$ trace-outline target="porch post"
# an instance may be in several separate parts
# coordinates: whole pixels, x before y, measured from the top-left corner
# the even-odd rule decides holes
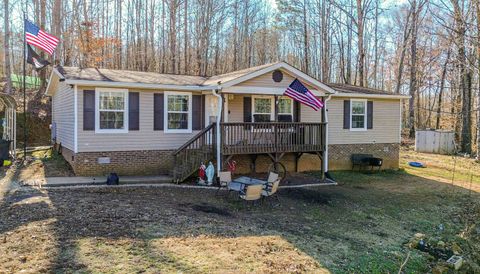
[[[277,122],[278,122],[278,95],[275,95],[274,98],[274,121]]]
[[[221,133],[221,121],[223,110],[223,98],[217,92],[221,90],[220,83],[219,81],[218,86],[219,86],[217,90],[213,89],[212,90],[212,95],[216,96],[218,101],[217,105],[218,105],[216,124],[216,150],[217,172],[217,177],[218,175],[221,170],[222,161],[221,156],[221,149],[222,145],[221,142],[222,138]]]

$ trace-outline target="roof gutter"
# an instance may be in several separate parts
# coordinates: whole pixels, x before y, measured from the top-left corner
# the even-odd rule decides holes
[[[87,86],[104,87],[116,87],[129,88],[152,89],[174,90],[187,91],[201,91],[215,89],[218,87],[216,86],[207,86],[185,85],[180,85],[158,84],[135,83],[125,82],[115,82],[101,81],[83,80],[79,80],[67,79],[64,83],[71,85]]]
[[[408,99],[412,96],[404,95],[399,95],[391,94],[393,95],[385,94],[373,94],[353,93],[335,93],[337,94],[332,94],[332,97],[349,98],[369,98],[388,99]]]

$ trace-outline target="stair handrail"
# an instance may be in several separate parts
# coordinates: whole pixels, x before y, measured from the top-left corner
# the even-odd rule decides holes
[[[198,139],[210,130],[215,127],[215,123],[212,123],[203,129],[189,140],[184,144],[172,153],[175,156],[181,152]],[[214,142],[214,140],[211,141]]]

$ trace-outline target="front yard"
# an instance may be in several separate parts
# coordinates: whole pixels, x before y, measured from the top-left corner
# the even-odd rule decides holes
[[[280,193],[281,205],[272,207],[267,205],[244,209],[240,202],[215,196],[215,191],[156,187],[56,189],[19,188],[0,199],[0,272],[88,272],[133,273],[183,272],[192,273],[215,272],[272,272],[396,273],[405,261],[404,273],[422,273],[441,269],[441,260],[425,252],[410,248],[406,245],[416,233],[423,233],[432,245],[442,244],[459,252],[467,260],[461,270],[466,273],[480,272],[480,168],[473,161],[457,160],[455,165],[456,177],[452,185],[453,158],[403,151],[402,156],[402,170],[372,174],[361,174],[354,172],[333,172],[340,185],[297,189],[283,189]],[[414,169],[404,164],[412,159],[427,162],[428,169]]]

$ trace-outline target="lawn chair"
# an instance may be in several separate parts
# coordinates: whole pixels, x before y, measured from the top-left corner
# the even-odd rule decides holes
[[[272,183],[276,181],[279,177],[280,176],[276,173],[272,172],[270,172],[267,180],[268,183]]]
[[[239,197],[245,201],[247,202],[249,201],[253,201],[254,203],[262,197],[262,193],[264,186],[264,185],[259,184],[257,185],[250,185],[246,186],[244,190],[241,192],[240,193]]]
[[[222,172],[219,172],[219,186],[217,190],[216,195],[217,195],[222,188],[228,188],[228,184],[232,181],[232,175],[230,171],[226,171]]]
[[[280,200],[277,193],[280,182],[280,180],[278,179],[273,182],[270,182],[265,185],[265,187],[262,192],[262,196],[264,199],[267,198],[271,201],[272,198],[268,198],[271,197],[275,197],[279,203],[280,201]]]

